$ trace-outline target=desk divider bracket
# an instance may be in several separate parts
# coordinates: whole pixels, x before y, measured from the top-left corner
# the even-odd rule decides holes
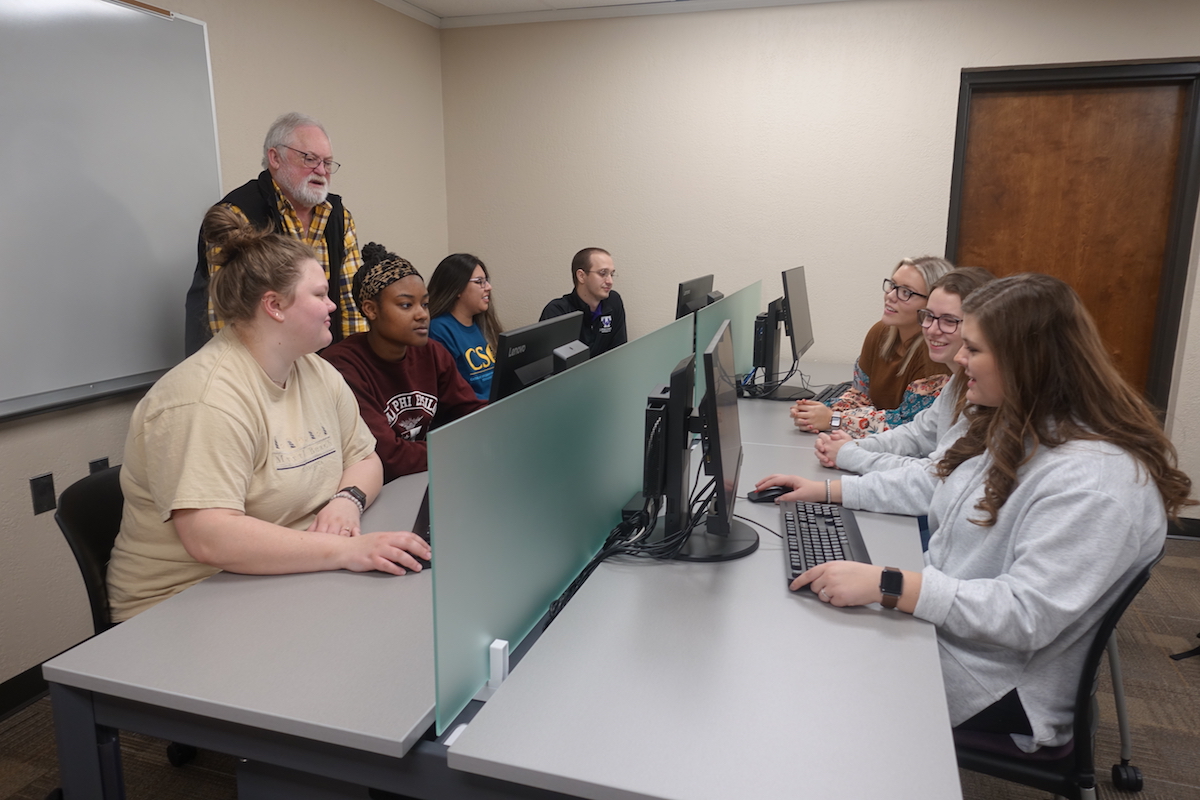
[[[489,647],[490,676],[487,683],[473,698],[486,703],[509,675],[509,641],[501,639],[495,639]]]

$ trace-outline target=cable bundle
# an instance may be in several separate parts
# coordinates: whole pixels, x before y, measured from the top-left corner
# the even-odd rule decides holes
[[[798,369],[798,361],[794,361],[785,375],[780,379],[759,384],[754,384],[753,381],[760,368],[756,367],[744,377],[740,388],[743,396],[750,398],[756,398],[770,395],[797,373]],[[805,389],[809,388],[807,379],[803,379],[803,385]]]
[[[650,539],[657,525],[662,498],[658,496],[647,498],[641,511],[616,526],[610,533],[600,550],[561,595],[550,605],[545,623],[547,627],[603,561],[617,555],[668,560],[677,555],[694,530],[705,517],[705,510],[711,503],[716,493],[715,478],[698,491],[699,477],[698,473],[688,503],[688,523],[680,530],[656,540]],[[659,433],[656,425],[652,435]]]

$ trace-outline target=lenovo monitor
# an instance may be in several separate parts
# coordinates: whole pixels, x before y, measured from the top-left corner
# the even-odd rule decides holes
[[[495,402],[542,380],[555,372],[555,350],[578,340],[581,332],[582,312],[575,311],[565,315],[545,320],[517,329],[499,333],[495,365],[491,387],[490,401]],[[560,365],[577,362],[560,361]]]

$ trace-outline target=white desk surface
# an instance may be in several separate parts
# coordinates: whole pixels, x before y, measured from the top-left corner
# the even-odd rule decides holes
[[[664,798],[711,800],[812,797],[827,800],[961,798],[934,628],[918,619],[878,608],[835,609],[806,594],[787,591],[780,540],[759,528],[762,544],[756,553],[740,561],[709,565],[614,560],[598,569],[449,750],[449,764],[454,768],[593,799]],[[922,564],[915,522],[911,518],[859,513],[872,562],[916,569]],[[811,434],[790,445],[745,443],[739,495],[743,496],[757,478],[779,470],[816,477],[825,475],[810,452]],[[787,424],[787,404],[758,400],[741,402],[743,425]],[[735,512],[779,530],[778,508],[738,501]]]
[[[434,721],[431,573],[392,575],[339,571],[298,575],[254,576],[220,573],[45,663],[42,673],[49,681],[121,698],[387,755],[403,756]],[[409,529],[412,524],[427,482],[424,472],[391,482],[363,519],[365,531]]]

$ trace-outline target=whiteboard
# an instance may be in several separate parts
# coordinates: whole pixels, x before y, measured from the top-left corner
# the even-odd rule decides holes
[[[0,344],[0,420],[34,413],[146,386],[183,357],[184,298],[195,266],[198,228],[206,208],[221,198],[215,119],[206,27],[193,19],[161,16],[103,0],[0,0],[0,152],[8,181],[0,195],[0,275],[3,279]]]

